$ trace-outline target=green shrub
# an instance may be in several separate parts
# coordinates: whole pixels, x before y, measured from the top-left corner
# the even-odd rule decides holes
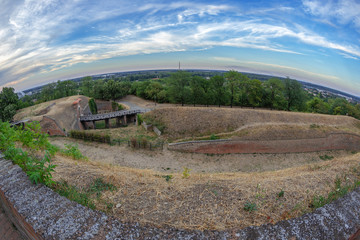
[[[139,126],[142,124],[143,120],[143,118],[141,114],[137,114],[137,122]]]
[[[247,211],[251,213],[252,211],[256,211],[257,210],[257,206],[256,203],[248,202],[246,202],[244,206],[244,210]]]
[[[78,148],[78,145],[70,144],[65,144],[65,149],[63,149],[62,148],[61,153],[67,156],[69,156],[73,158],[74,159],[79,160],[84,159],[82,160],[87,160],[87,157],[84,156]]]
[[[325,161],[328,160],[332,160],[334,157],[333,156],[323,155],[318,157],[320,158],[320,159]]]
[[[119,106],[116,102],[112,101],[111,104],[112,107],[112,111],[117,111],[118,110],[118,106]]]
[[[92,114],[97,114],[98,110],[97,111],[97,106],[95,101],[94,98],[91,98],[88,103],[89,105],[90,110]]]
[[[314,196],[312,201],[309,205],[310,208],[315,209],[323,206],[339,198],[344,196],[349,192],[356,188],[356,187],[360,186],[360,181],[355,181],[355,182],[351,184],[347,182],[348,183],[343,184],[341,183],[341,179],[337,177],[334,182],[335,184],[334,189],[330,192],[329,193],[327,197],[321,196]]]
[[[11,128],[9,123],[4,123],[0,122],[0,150],[2,150],[6,159],[12,160],[14,164],[18,164],[29,177],[29,178],[34,184],[41,183],[50,186],[54,183],[52,180],[52,173],[57,165],[51,164],[51,157],[55,154],[58,149],[49,143],[46,135],[40,131],[40,125],[34,122],[26,125],[25,129],[23,130],[16,128]],[[29,150],[25,151],[16,147],[16,142],[20,143]],[[39,150],[45,151],[44,157],[39,156],[37,152]]]
[[[164,178],[168,183],[172,178],[173,180],[173,175],[163,175],[162,178]]]
[[[58,193],[58,194],[78,203],[84,206],[86,206],[92,209],[96,209],[93,200],[90,199],[90,193],[86,191],[83,191],[73,186],[69,185],[66,181],[62,180],[63,181],[57,182],[54,186],[54,191]]]
[[[125,108],[122,104],[118,104],[118,110],[124,110]]]
[[[210,137],[210,140],[216,140],[220,138],[214,134],[213,133]]]
[[[281,190],[278,194],[278,196],[279,198],[284,197],[284,191],[282,188]]]

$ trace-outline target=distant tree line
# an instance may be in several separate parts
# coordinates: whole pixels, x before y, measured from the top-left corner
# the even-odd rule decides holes
[[[15,92],[14,88],[8,87],[4,87],[0,93],[0,119],[2,122],[11,121],[17,110],[23,108],[30,106],[34,104],[30,96],[26,96],[19,100],[18,96]]]
[[[42,88],[41,92],[33,96],[37,103],[74,95],[81,94],[95,99],[110,100],[115,100],[131,94],[160,103],[174,103],[184,105],[197,105],[233,106],[274,109],[281,110],[318,113],[338,115],[348,115],[360,119],[360,104],[352,104],[343,98],[334,98],[324,97],[320,94],[316,96],[307,93],[299,82],[288,78],[284,79],[272,78],[265,80],[251,79],[246,75],[232,70],[223,74],[209,73],[192,73],[185,71],[179,71],[172,73],[163,72],[162,75],[154,73],[150,74],[137,74],[137,78],[149,78],[140,80],[130,75],[126,77],[94,80],[90,77],[83,77],[80,82],[69,81],[60,81],[46,85]],[[27,96],[26,101],[20,101],[14,96],[13,89],[4,88],[0,95],[0,101],[1,119],[8,119],[18,109],[32,104],[31,97]]]

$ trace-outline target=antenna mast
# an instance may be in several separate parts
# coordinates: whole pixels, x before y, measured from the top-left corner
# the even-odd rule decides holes
[[[180,60],[179,62],[179,72],[180,70]]]

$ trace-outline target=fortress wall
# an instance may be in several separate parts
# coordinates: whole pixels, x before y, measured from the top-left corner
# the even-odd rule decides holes
[[[52,118],[47,116],[43,116],[43,118],[40,122],[41,128],[43,132],[47,133],[52,136],[55,135],[66,136],[66,134],[57,123],[55,119]]]

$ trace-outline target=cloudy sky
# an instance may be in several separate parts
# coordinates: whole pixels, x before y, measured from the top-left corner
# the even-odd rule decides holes
[[[299,79],[327,86],[360,96],[360,0],[307,0],[281,1],[274,0],[246,1],[242,0],[204,1],[188,1],[152,0],[146,1],[130,0],[0,0],[0,87],[13,87],[18,91],[50,82],[94,74],[121,71],[156,69],[176,69],[180,60],[183,69],[205,69],[234,70],[268,74]]]

